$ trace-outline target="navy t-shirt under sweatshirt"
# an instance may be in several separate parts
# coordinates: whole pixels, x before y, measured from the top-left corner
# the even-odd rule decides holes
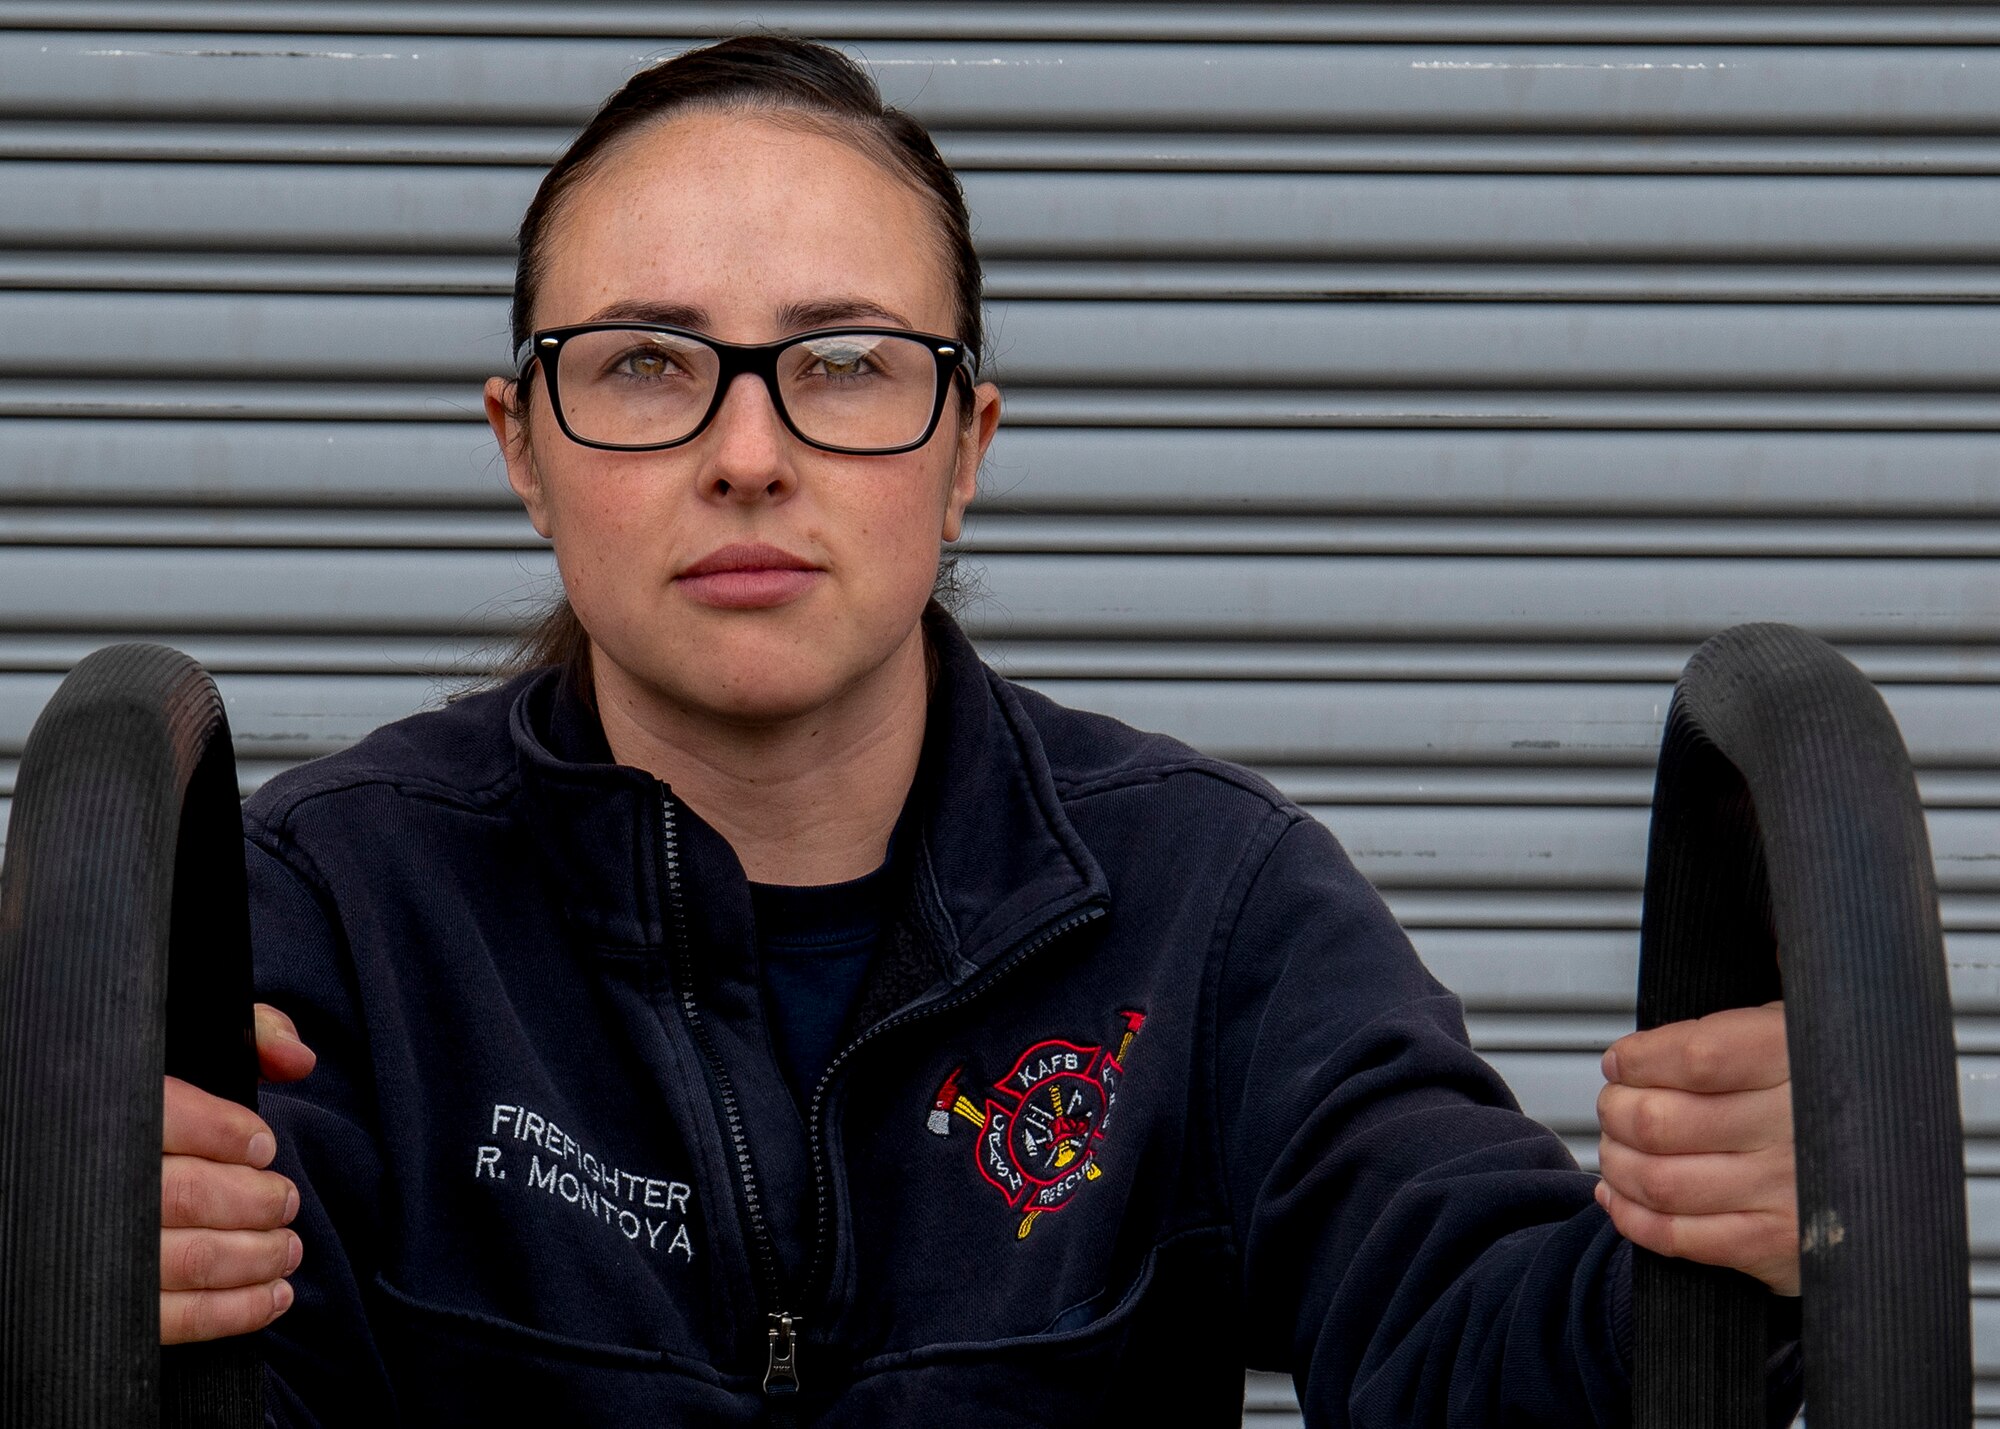
[[[878,870],[852,881],[818,886],[750,884],[763,993],[781,1071],[802,1109],[838,1048],[839,1039],[879,939],[893,863],[886,860]]]

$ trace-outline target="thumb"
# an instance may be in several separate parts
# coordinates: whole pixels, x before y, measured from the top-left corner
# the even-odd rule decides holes
[[[298,1080],[310,1073],[316,1063],[316,1055],[300,1040],[295,1025],[289,1016],[269,1004],[257,1003],[254,1009],[256,1043],[261,1077],[267,1082],[289,1082]]]

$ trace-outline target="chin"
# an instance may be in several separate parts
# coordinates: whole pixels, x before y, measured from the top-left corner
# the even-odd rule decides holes
[[[631,661],[610,657],[673,704],[697,716],[745,726],[776,725],[812,716],[881,674],[903,643],[892,630],[878,629],[867,621],[781,620],[736,617],[732,619],[676,622],[679,636],[666,648],[632,640]]]
[[[707,645],[661,667],[653,683],[677,705],[709,718],[742,725],[774,725],[810,716],[836,699],[856,681],[861,671],[849,669],[837,650],[826,646],[802,648],[793,642],[727,641]]]
[[[769,678],[773,672],[767,671],[738,683],[723,679],[705,687],[690,703],[720,721],[749,726],[773,726],[805,718],[824,708],[839,691],[838,682],[794,679],[780,681]]]

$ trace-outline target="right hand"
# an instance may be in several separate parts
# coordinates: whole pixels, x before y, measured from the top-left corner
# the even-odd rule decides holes
[[[161,1343],[172,1344],[257,1332],[292,1305],[292,1289],[285,1279],[300,1263],[302,1242],[288,1226],[299,1208],[297,1187],[283,1175],[267,1170],[276,1153],[274,1132],[254,1111],[170,1076],[165,1078],[161,1221]],[[266,1003],[255,1005],[256,1044],[263,1081],[293,1082],[309,1074],[317,1058],[299,1039],[291,1019]]]

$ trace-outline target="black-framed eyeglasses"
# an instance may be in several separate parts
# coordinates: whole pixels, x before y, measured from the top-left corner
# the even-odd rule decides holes
[[[970,373],[976,363],[964,344],[953,338],[889,327],[858,326],[816,329],[762,345],[734,345],[682,328],[647,323],[605,322],[550,328],[533,333],[521,368],[523,380],[538,361],[546,378],[551,406],[566,437],[584,446],[617,451],[663,450],[691,441],[713,421],[735,376],[747,372],[761,378],[780,418],[791,433],[814,448],[844,454],[892,454],[921,448],[936,431],[953,375]]]

